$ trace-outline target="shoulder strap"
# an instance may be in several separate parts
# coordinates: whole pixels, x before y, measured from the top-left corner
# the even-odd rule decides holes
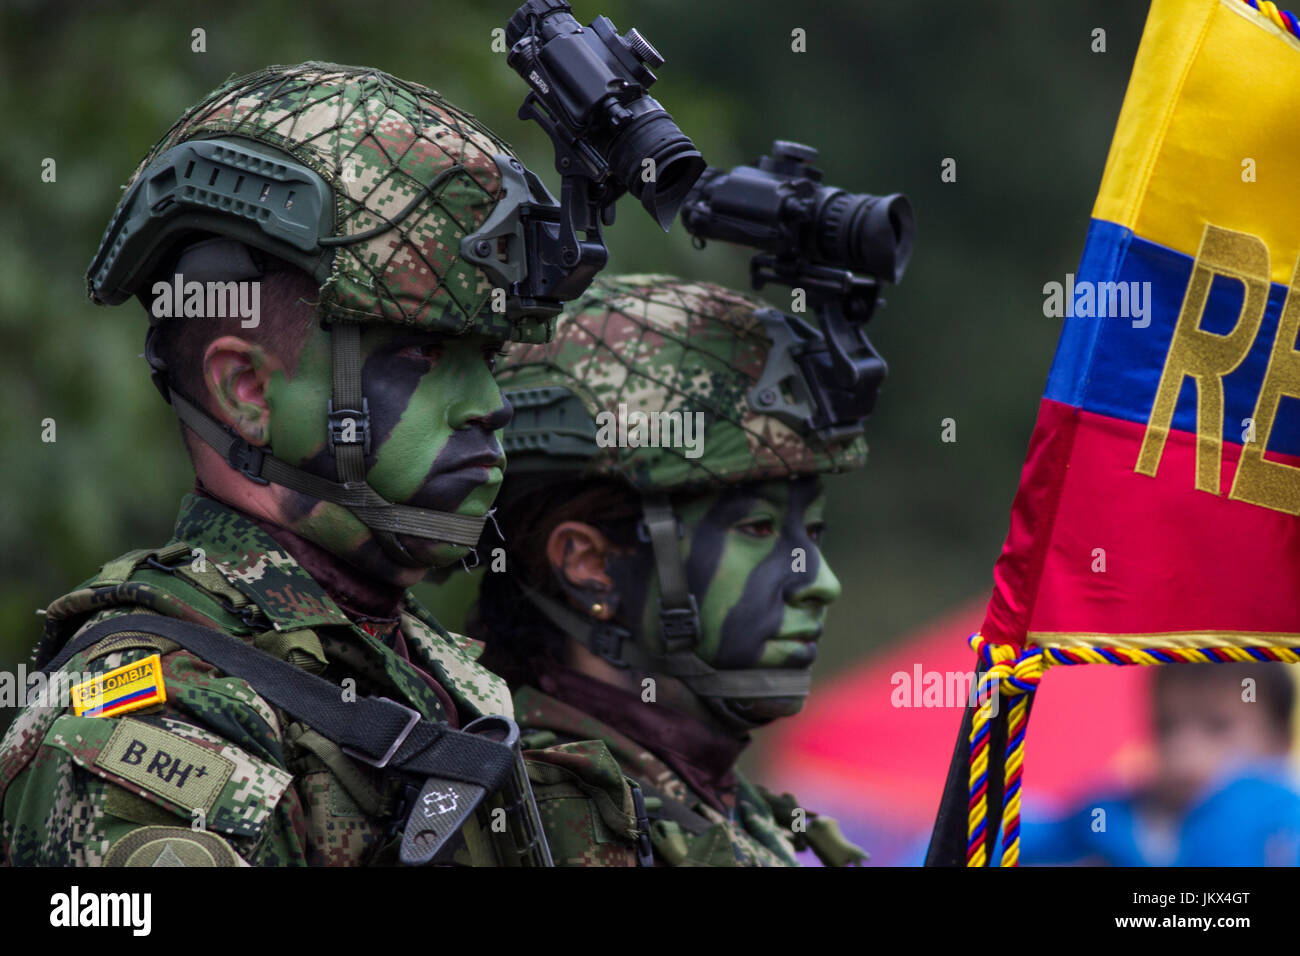
[[[173,541],[162,547],[136,550],[105,563],[96,575],[51,602],[44,612],[43,633],[31,655],[35,667],[44,670],[57,652],[89,619],[109,609],[140,607],[166,616],[205,621],[243,633],[256,631],[269,626],[260,609],[245,595],[227,583],[222,575],[212,567],[197,572],[189,561],[193,548],[185,541]],[[136,574],[142,570],[161,572],[151,580],[144,580]]]
[[[490,792],[498,789],[514,768],[513,748],[487,738],[451,729],[448,725],[423,719],[416,711],[387,698],[359,697],[354,701],[344,701],[338,686],[274,657],[228,634],[181,620],[153,614],[127,614],[92,625],[76,636],[43,670],[52,673],[78,653],[115,632],[142,632],[170,639],[210,664],[247,682],[260,695],[338,745],[351,756],[373,766],[478,785]]]

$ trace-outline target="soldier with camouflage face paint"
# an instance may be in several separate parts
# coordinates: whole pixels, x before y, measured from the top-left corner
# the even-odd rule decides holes
[[[516,414],[503,439],[512,466],[499,500],[498,518],[507,543],[507,573],[486,573],[469,631],[487,642],[486,662],[510,679],[526,745],[539,747],[589,738],[604,740],[639,791],[650,838],[635,851],[644,865],[797,866],[796,851],[810,846],[828,865],[849,865],[866,856],[841,836],[835,823],[749,782],[734,766],[754,729],[801,710],[827,607],[840,596],[840,584],[818,549],[825,521],[821,475],[856,470],[866,461],[860,420],[837,422],[821,433],[769,410],[779,389],[789,404],[812,395],[789,357],[793,331],[810,341],[817,331],[749,296],[705,283],[646,274],[599,280],[561,316],[552,343],[514,346],[496,375]],[[541,810],[557,865],[595,863],[541,801]]]
[[[62,672],[92,675],[66,705],[23,709],[0,744],[0,862],[21,865],[347,865],[392,862],[411,798],[409,782],[383,768],[416,726],[437,741],[485,714],[513,714],[506,684],[477,663],[481,644],[445,631],[405,590],[431,567],[460,559],[477,540],[503,476],[504,458],[496,435],[511,415],[491,375],[504,341],[544,342],[559,303],[497,294],[501,267],[517,264],[528,250],[474,236],[490,217],[550,201],[504,143],[434,91],[369,69],[309,63],[233,79],[186,113],[139,164],[87,276],[93,300],[112,305],[137,295],[153,315],[146,351],[156,383],[176,411],[198,476],[167,545],[127,553],[48,607],[36,662],[43,666],[88,629],[127,615],[191,622],[235,638],[330,684],[342,703],[383,698],[411,719],[382,760],[350,749],[268,697],[252,674],[234,673],[148,630],[126,630],[82,648],[61,664]],[[632,795],[602,745],[579,742],[537,757],[578,799],[550,801],[580,827],[633,835]],[[173,281],[189,283],[258,283],[261,317],[218,318],[197,306],[165,321],[156,305]],[[467,825],[460,861],[489,860]]]

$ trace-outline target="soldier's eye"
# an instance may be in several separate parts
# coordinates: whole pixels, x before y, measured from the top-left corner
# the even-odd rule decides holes
[[[825,523],[820,521],[811,523],[806,526],[806,531],[810,539],[816,543],[820,543],[825,533],[826,529]]]
[[[499,347],[495,346],[485,347],[482,352],[485,361],[489,369],[494,371],[497,365],[498,360],[503,357],[508,353],[508,348],[504,345]]]
[[[736,525],[736,530],[748,536],[761,538],[770,536],[775,533],[775,523],[769,518],[759,518]]]

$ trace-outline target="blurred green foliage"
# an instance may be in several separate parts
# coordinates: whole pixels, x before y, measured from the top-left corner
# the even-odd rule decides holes
[[[917,210],[918,241],[911,269],[871,328],[892,369],[869,432],[873,458],[865,473],[832,482],[828,556],[846,588],[831,618],[818,678],[957,602],[987,590],[1059,328],[1042,314],[1042,285],[1075,269],[1146,8],[1130,0],[1049,4],[995,0],[909,4],[828,0],[810,5],[757,0],[574,0],[580,20],[605,13],[623,30],[636,26],[668,57],[654,91],[713,164],[730,166],[765,152],[775,137],[817,145],[828,182],[870,192],[906,191]],[[25,657],[40,628],[34,612],[124,550],[163,543],[191,477],[172,417],[150,384],[141,358],[145,317],[135,304],[100,311],[85,302],[83,274],[125,181],[145,151],[188,106],[230,75],[308,58],[371,65],[432,86],[481,117],[556,188],[549,143],[539,129],[514,118],[526,88],[490,42],[515,4],[391,1],[379,6],[336,0],[210,4],[26,2],[0,10],[0,115],[5,133],[0,230],[0,488],[0,667]],[[608,234],[613,271],[660,270],[745,287],[748,254],[714,246],[697,253],[679,226],[665,237],[634,202],[626,201]],[[957,159],[957,183],[939,181],[944,157]],[[40,164],[47,156],[57,162],[57,181],[42,182]],[[944,418],[956,419],[957,443],[940,442]],[[807,52],[791,52],[793,29],[806,30]],[[193,29],[206,30],[206,53],[191,52]],[[1106,30],[1106,53],[1090,52],[1095,28]],[[57,442],[41,442],[42,421],[56,422]]]

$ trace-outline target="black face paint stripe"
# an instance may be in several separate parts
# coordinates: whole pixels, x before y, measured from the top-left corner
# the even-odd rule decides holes
[[[399,356],[400,342],[395,349],[391,343],[385,343],[375,352],[367,357],[362,367],[362,393],[370,407],[371,451],[366,458],[366,469],[372,468],[381,447],[396,427],[409,406],[424,376],[431,371],[427,363]]]
[[[435,457],[418,491],[408,502],[416,506],[450,511],[455,509],[469,494],[483,483],[483,468],[471,466],[501,459],[503,452],[496,434],[510,420],[512,409],[508,402],[503,402],[503,406],[465,428],[452,431],[443,447]]]
[[[702,599],[718,570],[726,542],[726,532],[732,523],[747,513],[758,499],[756,489],[751,486],[738,486],[735,490],[721,495],[707,511],[698,523],[692,536],[690,550],[686,559],[686,577],[688,588],[698,602]]]
[[[792,562],[794,547],[802,548],[807,559],[805,572],[791,572],[783,596],[788,603],[794,600],[798,593],[814,584],[820,573],[821,553],[818,545],[808,532],[806,520],[807,510],[821,493],[822,489],[818,479],[811,477],[791,481],[790,508],[783,531],[784,537],[789,539],[785,554]]]
[[[649,587],[654,571],[654,563],[649,544],[640,544],[631,554],[612,555],[606,562],[606,571],[613,584],[613,593],[618,596],[619,604],[615,620],[630,632],[632,640],[644,644],[644,629],[643,624],[649,593]]]
[[[721,669],[737,669],[754,666],[761,656],[764,642],[779,633],[787,604],[795,595],[815,582],[820,570],[819,550],[808,534],[804,522],[806,510],[821,490],[816,479],[796,479],[790,482],[789,505],[777,539],[769,556],[756,567],[747,578],[740,601],[725,616],[714,665]],[[794,548],[803,548],[807,559],[806,569],[800,573],[792,569]],[[809,647],[809,663],[816,652]]]

